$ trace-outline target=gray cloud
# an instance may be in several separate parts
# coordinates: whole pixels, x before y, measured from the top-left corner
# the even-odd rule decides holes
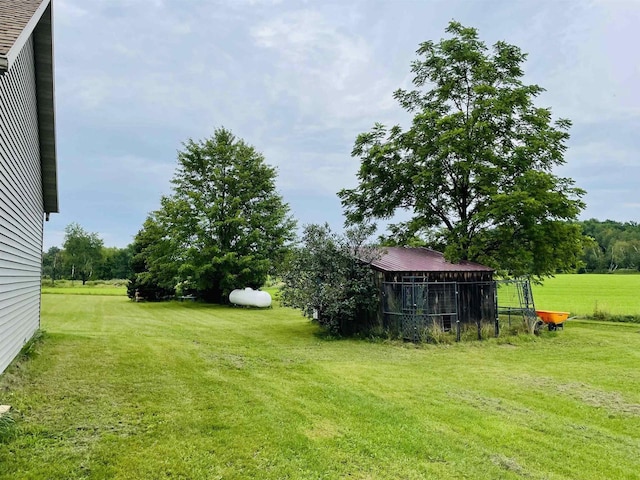
[[[343,2],[333,1],[253,0],[212,2],[203,0],[56,0],[54,7],[58,145],[61,213],[53,216],[45,231],[45,248],[60,244],[63,227],[73,221],[102,234],[107,244],[123,246],[129,243],[149,211],[157,207],[160,195],[169,191],[177,151],[188,138],[200,139],[210,135],[215,127],[225,126],[260,150],[280,172],[279,187],[302,224],[327,220],[340,229],[341,212],[335,191],[355,185],[358,162],[349,156],[356,135],[378,122],[406,124],[410,117],[397,106],[391,95],[398,87],[410,87],[409,67],[420,41],[441,39],[451,17],[476,28],[488,44],[504,39],[529,53],[525,80],[546,87],[539,104],[552,107],[554,114],[574,120],[566,164],[560,171],[588,190],[586,217],[637,220],[640,213],[636,194],[639,171],[637,130],[640,125],[640,69],[635,50],[640,42],[640,3],[619,1],[447,1]]]

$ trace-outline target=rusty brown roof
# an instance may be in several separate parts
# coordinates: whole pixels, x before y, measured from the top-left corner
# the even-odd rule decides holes
[[[7,58],[12,48],[24,33],[28,38],[44,8],[49,2],[49,0],[0,0],[0,57]],[[34,20],[35,13],[40,14]],[[20,49],[21,45],[17,47]]]
[[[472,262],[466,261],[462,261],[458,263],[453,263],[446,261],[442,253],[427,248],[395,247],[382,247],[380,258],[370,263],[376,269],[387,272],[442,272],[446,271],[453,272],[482,272],[492,272],[494,269]]]

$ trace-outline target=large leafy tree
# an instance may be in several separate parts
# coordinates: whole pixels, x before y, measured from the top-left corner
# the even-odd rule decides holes
[[[540,86],[524,84],[522,65],[527,57],[518,47],[499,41],[490,49],[479,38],[476,30],[452,21],[446,30],[450,37],[436,43],[429,41],[421,44],[412,66],[414,91],[398,90],[393,94],[403,108],[414,115],[411,126],[405,130],[398,126],[388,129],[380,124],[357,137],[352,155],[361,159],[358,187],[339,192],[349,222],[377,218],[391,219],[400,211],[410,212],[410,219],[394,226],[396,234],[403,238],[425,237],[435,244],[445,245],[445,255],[452,260],[473,260],[495,267],[504,274],[545,276],[579,263],[582,237],[579,225],[572,222],[584,207],[581,197],[585,193],[570,179],[555,175],[554,168],[563,164],[570,121],[565,119],[553,121],[550,109],[535,106],[534,101],[543,90]]]
[[[143,248],[148,271],[164,288],[169,287],[168,273],[173,273],[174,285],[184,285],[206,301],[222,302],[233,288],[262,286],[268,275],[283,258],[290,242],[295,237],[295,223],[289,214],[289,208],[277,191],[275,184],[277,171],[267,164],[262,154],[224,128],[216,129],[211,138],[198,142],[189,140],[178,155],[178,167],[173,179],[173,194],[161,199],[161,208],[155,212],[142,233],[152,227],[158,242],[152,242]]]
[[[178,265],[172,248],[172,244],[166,233],[166,229],[158,222],[156,215],[152,213],[145,221],[142,228],[137,234],[131,247],[132,254],[131,265],[132,275],[129,280],[127,292],[130,298],[136,298],[136,291],[139,296],[147,300],[155,301],[170,297],[173,297],[178,274]]]
[[[84,285],[88,279],[92,276],[94,269],[99,266],[102,257],[103,241],[99,237],[97,233],[90,233],[86,231],[77,223],[71,223],[65,229],[65,234],[63,247],[66,266],[73,280],[79,277]]]

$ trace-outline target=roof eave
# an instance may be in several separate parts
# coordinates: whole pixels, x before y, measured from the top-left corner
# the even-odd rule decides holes
[[[399,273],[404,274],[420,272],[439,273],[444,273],[442,272],[451,273],[495,273],[495,270],[491,269],[483,270],[478,269],[470,270],[459,269],[453,270],[449,269],[443,270],[422,270],[418,269],[408,270],[403,270],[385,269],[387,268],[371,265],[371,269],[372,268],[381,272],[388,273]]]
[[[58,203],[57,172],[57,158],[55,132],[54,74],[53,55],[53,42],[52,9],[51,2],[47,0],[42,3],[43,10],[38,9],[38,21],[33,31],[36,75],[36,91],[38,107],[38,116],[43,196],[43,207],[46,214],[59,212]]]

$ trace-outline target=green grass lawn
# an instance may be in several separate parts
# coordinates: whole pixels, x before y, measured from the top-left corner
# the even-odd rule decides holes
[[[633,315],[640,316],[640,275],[622,275],[596,274],[568,275],[559,275],[545,280],[543,286],[533,286],[533,291],[536,308],[550,310],[570,311],[573,315],[586,316],[592,316],[596,310],[612,315]]]
[[[565,479],[640,478],[640,329],[637,325],[571,321],[563,331],[539,337],[520,337],[509,343],[494,340],[443,346],[420,346],[399,343],[323,339],[314,326],[290,309],[251,310],[186,303],[134,303],[121,296],[43,295],[42,305],[45,339],[34,358],[8,370],[0,379],[0,404],[12,404],[17,422],[16,436],[0,441],[0,478],[245,479],[413,479],[506,478]]]

